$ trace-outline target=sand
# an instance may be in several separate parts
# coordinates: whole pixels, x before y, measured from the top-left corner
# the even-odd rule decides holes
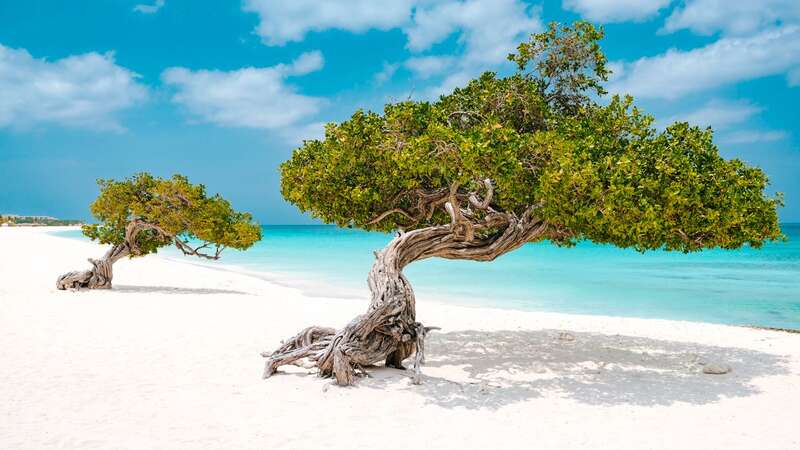
[[[0,449],[70,448],[190,449],[321,448],[437,448],[780,449],[800,448],[800,334],[698,323],[456,307],[418,298],[418,319],[443,330],[431,335],[422,386],[411,385],[408,372],[377,367],[354,387],[341,388],[300,368],[291,368],[263,381],[261,351],[275,348],[281,340],[310,324],[341,326],[366,308],[366,300],[306,297],[301,292],[240,273],[203,267],[154,255],[116,264],[113,291],[57,292],[54,279],[65,271],[86,268],[86,258],[103,255],[99,245],[47,235],[52,229],[0,228]],[[704,364],[729,365],[733,371],[723,375],[702,374]]]

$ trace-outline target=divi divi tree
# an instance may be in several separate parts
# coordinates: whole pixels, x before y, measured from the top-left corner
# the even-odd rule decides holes
[[[217,260],[225,248],[246,249],[261,238],[261,229],[252,219],[250,214],[233,211],[229,202],[218,195],[208,196],[203,185],[191,184],[185,176],[175,175],[169,179],[156,178],[145,172],[124,180],[99,180],[100,194],[91,206],[91,212],[100,223],[82,226],[83,234],[92,239],[112,246],[101,259],[89,259],[92,269],[70,272],[57,279],[57,289],[108,289],[112,288],[113,264],[124,257],[134,258],[154,253],[161,247],[174,245],[185,255]]]
[[[609,74],[600,45],[603,31],[584,21],[567,26],[555,24],[521,44],[508,58],[518,66],[514,74],[502,78],[489,71],[436,101],[405,101],[386,105],[382,113],[358,111],[347,121],[327,126],[324,140],[307,140],[282,166],[282,194],[289,201],[327,223],[373,231],[396,232],[396,237],[379,253],[367,279],[372,299],[367,311],[340,329],[311,326],[266,356],[265,378],[283,364],[314,365],[321,375],[347,386],[365,366],[381,362],[397,368],[414,352],[417,381],[427,327],[416,321],[414,293],[402,269],[415,261],[434,257],[488,262],[527,243],[545,240],[564,247],[585,240],[639,250],[696,251],[709,248],[759,247],[766,241],[782,238],[776,211],[782,199],[765,195],[768,179],[760,169],[720,157],[710,130],[678,122],[659,132],[653,125],[654,119],[636,108],[631,97],[606,97],[603,85]]]

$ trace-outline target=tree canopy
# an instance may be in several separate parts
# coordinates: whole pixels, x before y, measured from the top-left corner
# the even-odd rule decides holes
[[[282,166],[282,193],[287,200],[327,223],[372,230],[416,229],[453,223],[452,208],[446,208],[449,199],[477,206],[466,211],[479,218],[495,211],[518,216],[534,214],[548,226],[538,237],[566,246],[583,239],[641,250],[658,249],[693,251],[711,247],[736,248],[746,244],[757,247],[767,240],[781,239],[777,213],[782,197],[765,195],[768,179],[762,171],[739,160],[722,159],[713,140],[713,131],[678,121],[662,131],[653,126],[654,119],[637,108],[630,96],[607,96],[603,85],[609,74],[599,43],[604,32],[585,21],[569,25],[550,24],[546,31],[533,35],[508,57],[518,68],[506,78],[489,71],[436,101],[404,101],[387,104],[382,112],[358,111],[344,122],[327,124],[324,140],[308,140]],[[475,192],[486,192],[489,205],[479,205]],[[117,215],[104,213],[103,220]]]
[[[82,230],[85,235],[104,244],[129,246],[130,256],[134,257],[156,252],[159,247],[174,244],[185,254],[213,259],[217,259],[225,248],[246,249],[261,238],[261,229],[252,219],[250,214],[235,211],[227,200],[218,195],[208,196],[203,184],[192,184],[185,176],[176,175],[168,179],[159,178],[146,173],[140,173],[123,180],[99,179],[100,193],[91,206],[91,212],[100,223],[83,226]]]

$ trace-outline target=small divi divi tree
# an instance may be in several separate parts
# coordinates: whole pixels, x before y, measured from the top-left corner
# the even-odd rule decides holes
[[[781,238],[776,211],[782,199],[764,196],[768,180],[760,169],[720,157],[709,130],[678,122],[659,132],[653,126],[654,119],[632,106],[632,98],[615,96],[601,102],[608,73],[599,43],[603,32],[585,21],[567,27],[552,23],[543,33],[533,35],[509,57],[519,69],[505,79],[488,72],[435,102],[407,101],[385,105],[383,113],[357,111],[348,121],[327,126],[324,140],[308,140],[281,166],[283,197],[327,223],[376,231],[397,231],[397,236],[379,253],[367,279],[372,299],[367,311],[342,328],[308,327],[266,356],[265,378],[286,363],[317,367],[321,376],[333,376],[339,385],[350,385],[363,367],[380,362],[396,368],[413,353],[417,380],[427,328],[416,321],[414,295],[402,269],[412,262],[433,257],[488,262],[529,242],[546,240],[567,247],[583,239],[642,251],[656,249],[688,252],[717,247],[731,249]]]
[[[144,172],[121,181],[99,179],[100,194],[91,206],[92,214],[100,223],[82,226],[83,234],[92,239],[112,246],[101,259],[88,259],[93,266],[90,270],[70,272],[57,279],[57,289],[111,289],[113,263],[125,257],[137,257],[156,252],[161,247],[174,244],[183,254],[214,260],[218,259],[222,251],[227,247],[244,250],[260,239],[261,231],[259,225],[253,222],[250,214],[233,211],[229,202],[218,195],[207,196],[204,185],[191,184],[185,176],[175,175],[169,179],[158,178]]]

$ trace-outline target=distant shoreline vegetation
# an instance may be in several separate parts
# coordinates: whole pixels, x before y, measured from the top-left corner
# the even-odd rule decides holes
[[[61,226],[82,225],[84,222],[80,220],[64,219],[60,219],[49,216],[25,216],[8,214],[0,215],[0,226]]]

